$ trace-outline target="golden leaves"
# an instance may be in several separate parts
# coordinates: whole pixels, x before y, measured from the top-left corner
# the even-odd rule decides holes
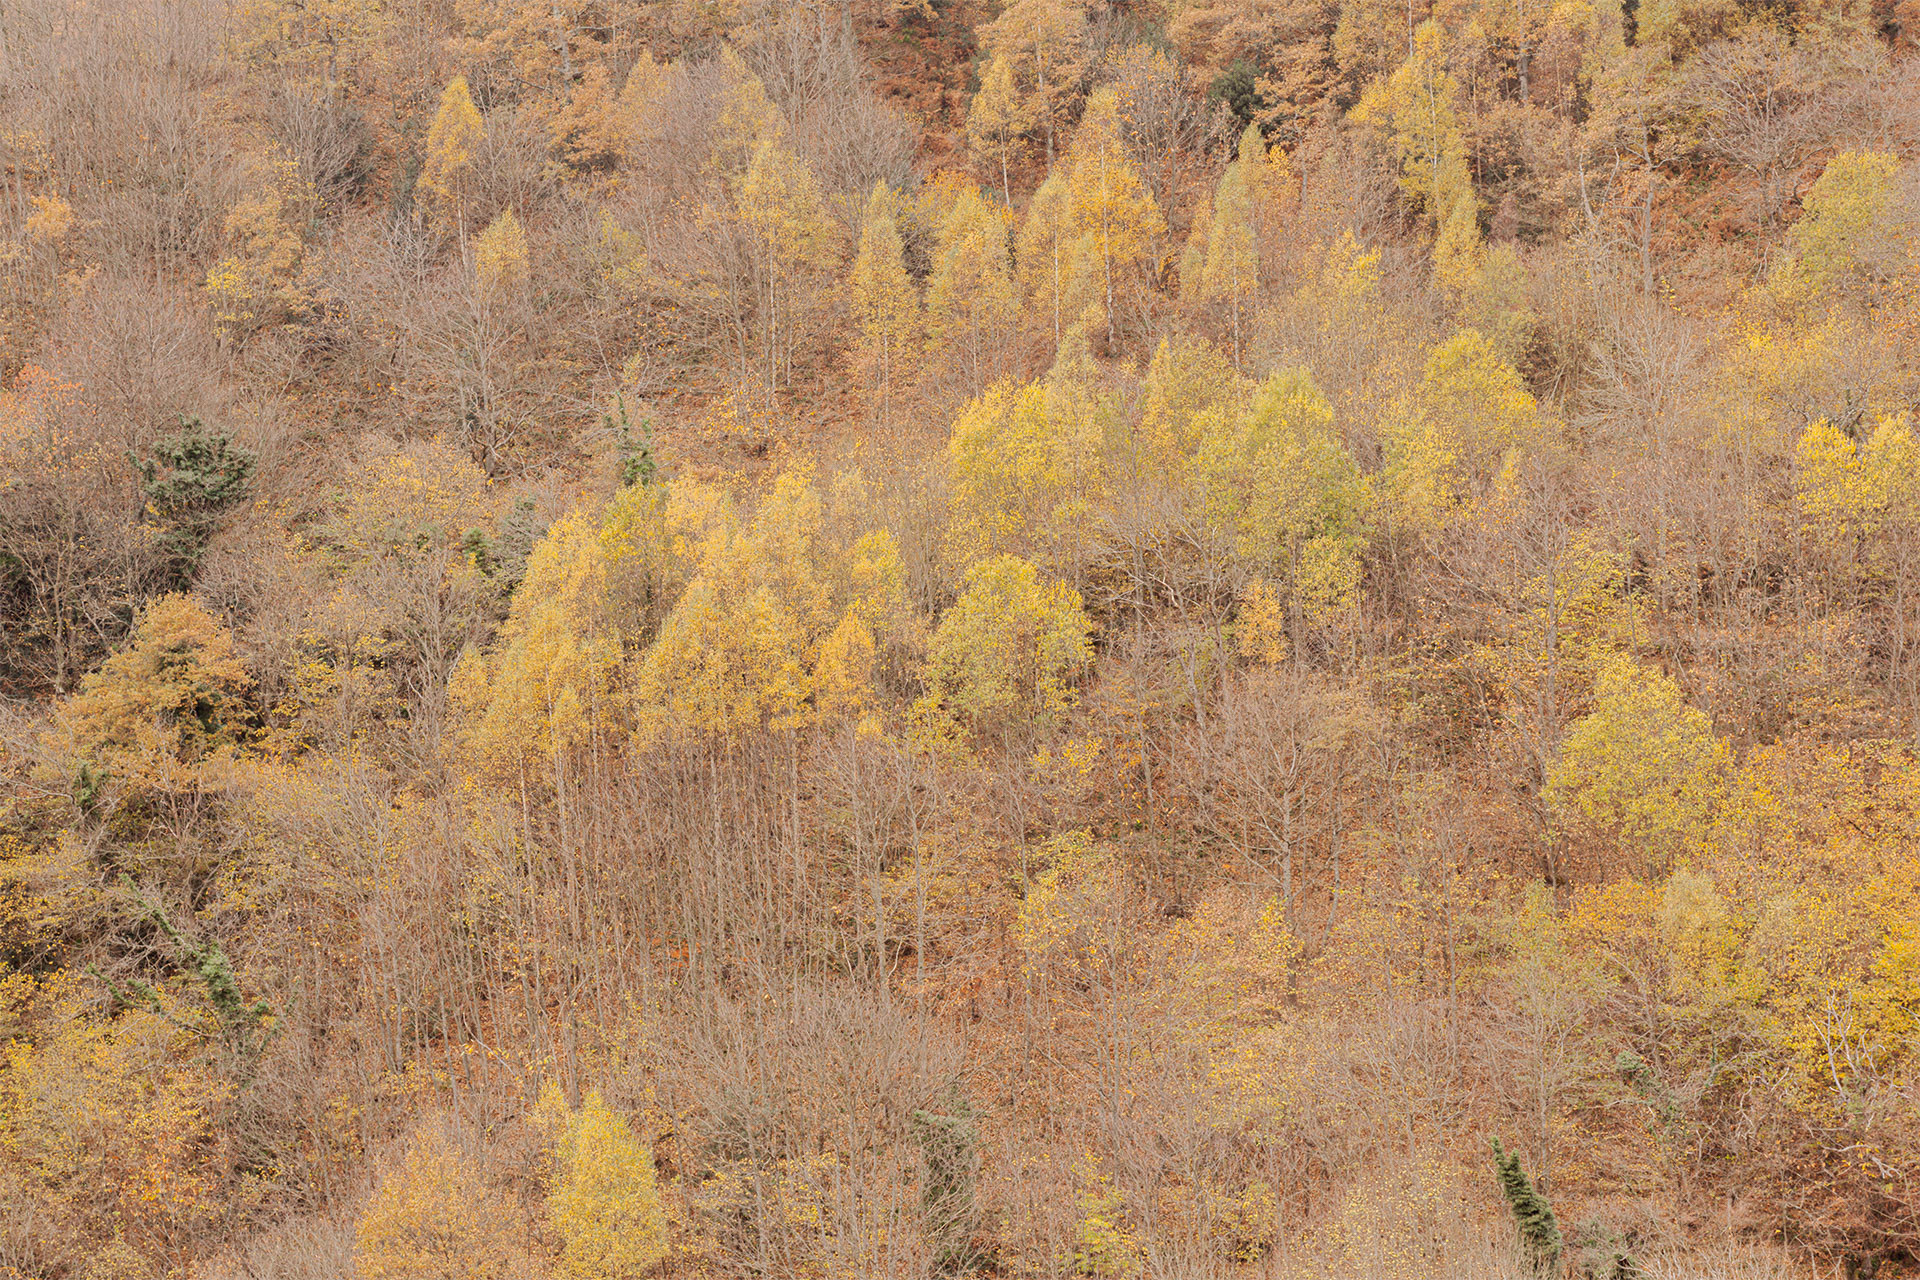
[[[667,1252],[667,1225],[657,1188],[652,1155],[647,1145],[634,1135],[625,1119],[607,1107],[598,1093],[589,1093],[578,1110],[568,1111],[558,1097],[557,1089],[550,1082],[540,1101],[559,1131],[556,1144],[556,1165],[548,1198],[549,1222],[563,1244],[556,1274],[576,1280],[635,1280],[661,1260]]]
[[[506,1273],[513,1250],[512,1227],[515,1215],[506,1201],[485,1184],[483,1172],[443,1134],[431,1132],[413,1141],[398,1167],[386,1175],[357,1224],[355,1262],[361,1280],[495,1280]]]
[[[485,137],[485,127],[464,76],[456,76],[443,91],[427,140],[425,157],[417,185],[428,197],[435,217],[451,220],[463,217],[471,179],[473,148]]]

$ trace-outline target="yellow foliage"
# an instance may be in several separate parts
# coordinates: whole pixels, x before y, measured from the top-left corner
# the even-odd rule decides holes
[[[376,66],[385,61],[394,17],[382,0],[243,0],[233,17],[238,52],[250,62],[309,68],[321,72],[327,90],[368,64]]]
[[[1236,411],[1249,389],[1227,360],[1208,343],[1183,335],[1163,340],[1150,360],[1141,389],[1136,472],[1143,478],[1159,478],[1176,485],[1188,476],[1208,425]]]
[[[967,572],[962,594],[940,621],[925,668],[927,691],[914,712],[926,729],[937,734],[949,727],[969,727],[977,732],[994,723],[1053,724],[1074,701],[1070,682],[1091,658],[1090,630],[1079,593],[1058,581],[1043,582],[1032,564],[1013,556],[1001,556],[974,564]]]
[[[820,643],[814,669],[815,701],[821,717],[830,721],[862,716],[870,712],[876,648],[873,635],[858,613],[849,612]]]
[[[1610,835],[1617,844],[1644,857],[1648,866],[1666,867],[1705,847],[1726,791],[1730,754],[1704,714],[1686,704],[1677,685],[1667,676],[1618,654],[1603,660],[1595,679],[1594,709],[1570,728],[1545,788],[1547,802],[1562,814],[1579,818]]]
[[[124,1265],[180,1255],[216,1227],[237,1189],[226,1178],[236,1153],[226,1129],[234,1089],[203,1061],[190,1061],[191,1043],[158,1013],[131,1010],[110,1021],[95,1020],[78,974],[54,973],[40,980],[0,977],[0,1024],[10,1028],[0,1058],[0,1162],[21,1173],[46,1221],[59,1221],[67,1238],[111,1252],[106,1261]],[[18,1032],[35,1025],[45,1029],[39,1037]],[[171,1006],[172,992],[160,989],[163,1007]],[[154,1275],[152,1261],[133,1275]]]
[[[1048,160],[1052,161],[1056,123],[1073,101],[1084,56],[1082,36],[1087,22],[1083,0],[1014,0],[992,21],[977,29],[984,49],[1009,63],[1011,76],[1021,95],[1021,117],[1029,127],[1039,127],[1046,135]]]
[[[434,216],[454,220],[464,216],[471,180],[473,148],[485,137],[485,127],[464,76],[456,76],[443,92],[427,138],[426,153],[417,184],[428,198]]]
[[[1890,153],[1848,151],[1834,155],[1805,197],[1802,216],[1791,230],[1795,256],[1783,266],[1781,283],[1821,293],[1854,278],[1883,279],[1909,266],[1912,257],[1912,213],[1900,210],[1895,198],[1895,184],[1902,162]]]
[[[772,141],[763,141],[755,150],[739,184],[738,201],[745,222],[759,233],[775,267],[782,273],[825,264],[833,254],[835,230],[827,212],[817,178],[798,152]]]
[[[1483,482],[1495,475],[1513,451],[1542,448],[1552,440],[1551,429],[1541,420],[1538,405],[1519,374],[1481,334],[1466,329],[1436,347],[1428,361],[1422,385],[1422,407],[1427,419],[1440,428],[1447,446],[1467,475]]]
[[[1437,22],[1428,19],[1415,30],[1411,53],[1386,81],[1369,86],[1353,113],[1357,121],[1377,127],[1391,139],[1401,161],[1401,187],[1436,227],[1453,214],[1461,199],[1472,200],[1464,143],[1455,108],[1460,86],[1447,68],[1447,37]]]
[[[24,227],[28,239],[56,243],[63,241],[72,231],[74,216],[71,205],[58,194],[48,196],[34,195],[30,201],[33,211],[25,220]]]
[[[1289,653],[1286,611],[1281,599],[1263,578],[1257,578],[1242,592],[1237,622],[1236,643],[1241,655],[1271,665],[1283,662]]]
[[[1284,1015],[1296,988],[1295,973],[1304,948],[1286,924],[1284,907],[1277,896],[1265,897],[1223,888],[1208,896],[1167,938],[1165,966],[1154,982],[1151,999],[1194,1075],[1189,1085],[1207,1123],[1218,1131],[1257,1135],[1265,1141],[1280,1141],[1299,1099],[1302,1082]]]
[[[1047,559],[1063,566],[1072,564],[1090,532],[1094,504],[1105,486],[1100,466],[1101,428],[1088,403],[1086,388],[1064,377],[1041,384],[998,384],[965,407],[954,422],[948,449],[953,498],[946,544],[950,561],[960,564],[999,554],[1013,553]]]
[[[1375,1276],[1382,1280],[1425,1280],[1447,1268],[1450,1230],[1462,1220],[1461,1205],[1465,1192],[1458,1175],[1430,1155],[1412,1154],[1376,1162],[1348,1186],[1334,1211],[1316,1226],[1308,1240],[1322,1267],[1334,1274]]]
[[[506,1274],[513,1255],[515,1213],[511,1205],[485,1185],[481,1172],[441,1134],[431,1134],[413,1141],[399,1166],[386,1174],[356,1226],[355,1264],[361,1280],[496,1280]]]
[[[941,227],[935,266],[927,297],[927,322],[930,341],[945,346],[977,388],[999,367],[1007,331],[1017,312],[1008,256],[1006,221],[971,186],[962,192]]]
[[[718,126],[718,137],[712,158],[717,168],[726,173],[740,173],[763,146],[782,142],[789,133],[789,122],[768,94],[762,81],[751,73],[737,52],[730,45],[722,48],[719,61],[730,82],[723,101]]]
[[[1257,138],[1250,126],[1255,142],[1251,150],[1243,139],[1241,157],[1228,166],[1215,190],[1201,276],[1201,296],[1209,300],[1226,299],[1230,306],[1235,357],[1238,364],[1241,343],[1242,313],[1259,284],[1260,261],[1255,233],[1255,207],[1248,170],[1265,163]]]
[[[1365,493],[1357,467],[1333,433],[1333,409],[1303,367],[1276,372],[1256,389],[1246,412],[1211,413],[1203,428],[1197,467],[1202,479],[1207,515],[1219,530],[1235,540],[1239,556],[1253,564],[1283,563],[1290,548],[1316,535],[1346,535],[1356,528]]]
[[[1881,417],[1868,439],[1858,443],[1823,418],[1807,427],[1796,444],[1796,498],[1802,512],[1829,534],[1870,534],[1889,519],[1908,524],[1920,516],[1920,453],[1906,415]]]
[[[661,104],[670,86],[670,66],[657,61],[650,50],[643,50],[629,72],[618,98],[618,122],[622,133],[620,159],[630,164],[644,160],[649,154],[649,144],[658,128]]]
[[[1013,926],[1013,936],[1030,974],[1056,964],[1081,971],[1098,965],[1116,943],[1121,922],[1113,906],[1124,891],[1124,874],[1110,847],[1096,841],[1088,830],[1071,831],[1049,841],[1041,852],[1046,864],[1027,887]]]
[[[269,153],[265,182],[252,196],[236,205],[225,219],[225,230],[231,252],[208,273],[204,286],[215,311],[216,322],[226,336],[241,336],[271,324],[284,323],[302,314],[313,302],[305,271],[305,246],[301,225],[306,220],[314,195],[310,184],[300,177],[297,162],[277,152]]]
[[[253,681],[234,654],[232,634],[189,597],[171,594],[156,601],[141,612],[128,649],[111,657],[86,679],[64,710],[59,734],[75,757],[104,767],[110,774],[135,787],[177,792],[198,786],[210,777],[209,771],[246,739],[248,710],[245,700]]]
[[[486,302],[497,305],[510,301],[523,293],[529,282],[528,246],[522,227],[513,210],[508,209],[501,212],[474,240],[474,263],[479,295]]]
[[[883,183],[877,183],[868,200],[850,283],[852,304],[860,325],[865,354],[872,365],[882,393],[885,412],[890,413],[890,396],[895,377],[902,371],[913,350],[920,322],[919,299],[904,263],[902,243],[895,218],[893,197]]]
[[[1026,119],[1013,80],[1012,62],[1003,54],[995,54],[981,77],[981,86],[969,104],[965,127],[970,149],[977,157],[991,159],[1000,170],[1003,181],[1003,199],[1010,193],[1008,167],[1019,146]]]
[[[391,556],[411,557],[432,549],[459,547],[470,530],[491,528],[495,512],[487,477],[468,457],[437,439],[383,450],[377,449],[350,473],[342,512],[334,527],[334,536],[353,562]]]
[[[897,541],[886,529],[864,533],[848,551],[844,563],[844,585],[841,590],[849,615],[857,617],[870,633],[876,636],[895,634],[902,628],[906,616],[905,575]]]
[[[1710,873],[1686,869],[1675,871],[1668,879],[1653,914],[1657,939],[1670,958],[1670,995],[1678,1001],[1726,1003],[1731,984],[1738,979],[1740,931]]]
[[[627,645],[649,642],[686,583],[694,550],[685,535],[676,537],[671,528],[671,512],[685,510],[685,499],[702,493],[698,485],[629,484],[616,491],[600,516],[599,541],[605,568],[609,608]]]
[[[714,495],[696,496],[678,512],[669,506],[668,529],[702,530],[696,572],[660,628],[658,639],[633,665],[633,701],[650,733],[687,732],[733,737],[756,728],[792,729],[816,714],[837,717],[866,709],[876,632],[895,628],[902,608],[898,550],[885,533],[864,534],[845,555],[836,555],[821,538],[822,501],[802,475],[782,474],[744,532]]]
[[[702,572],[690,584],[663,625],[658,639],[641,662],[635,680],[636,693],[655,732],[690,731],[732,736],[763,726],[782,728],[796,724],[811,690],[803,660],[799,624],[768,587],[740,587]]]
[[[1141,1273],[1141,1246],[1136,1234],[1125,1224],[1124,1201],[1107,1174],[1101,1173],[1091,1155],[1079,1161],[1074,1172],[1082,1185],[1076,1197],[1078,1213],[1071,1264],[1072,1274],[1104,1280],[1129,1280]]]
[[[586,66],[572,86],[566,105],[556,112],[548,125],[558,150],[575,169],[588,170],[606,167],[625,154],[632,134],[630,113],[613,89],[611,72],[606,63],[597,61]],[[636,99],[645,94],[649,72],[654,69],[650,52],[643,51],[641,61],[628,81]]]
[[[607,1108],[597,1093],[589,1093],[580,1109],[567,1115],[556,1146],[556,1166],[548,1199],[549,1221],[563,1244],[556,1274],[576,1280],[634,1280],[657,1264],[667,1252],[666,1221],[655,1181],[651,1150],[633,1134],[625,1119]]]
[[[1546,449],[1556,441],[1555,429],[1544,418],[1520,375],[1492,343],[1475,330],[1463,330],[1436,347],[1427,361],[1416,404],[1386,431],[1382,497],[1394,520],[1415,531],[1431,531],[1456,518],[1467,504],[1499,493],[1504,477],[1527,452]]]
[[[1128,156],[1122,108],[1116,90],[1104,87],[1090,95],[1071,150],[1067,193],[1074,226],[1085,246],[1084,252],[1098,270],[1109,333],[1115,321],[1118,290],[1125,273],[1146,268],[1156,242],[1167,230],[1161,211]]]
[[[1016,243],[1019,282],[1030,316],[1050,324],[1056,342],[1062,337],[1071,317],[1078,315],[1098,290],[1097,273],[1075,224],[1067,179],[1062,169],[1055,169],[1048,176],[1029,201]]]
[[[1624,558],[1589,534],[1575,536],[1548,568],[1526,580],[1512,596],[1499,643],[1485,650],[1487,665],[1500,676],[1511,716],[1544,714],[1557,724],[1563,706],[1588,700],[1599,670],[1630,648],[1644,618],[1637,598],[1623,590]],[[1551,724],[1534,726],[1534,732],[1553,733]],[[1541,704],[1551,688],[1555,700],[1551,707]]]
[[[603,731],[618,704],[613,694],[623,655],[618,634],[604,615],[606,568],[600,530],[590,517],[576,511],[556,522],[533,551],[501,636],[503,644],[493,660],[471,651],[463,657],[454,679],[454,699],[469,717],[468,745],[480,758],[502,768],[559,757]]]

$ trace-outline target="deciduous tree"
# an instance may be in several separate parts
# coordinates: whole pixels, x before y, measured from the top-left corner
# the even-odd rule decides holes
[[[987,203],[973,187],[962,192],[940,230],[936,264],[927,299],[929,337],[946,348],[976,394],[1003,370],[1008,331],[1017,313],[1008,257],[1006,224],[999,211]]]
[[[1004,555],[976,562],[966,573],[964,591],[942,618],[931,647],[924,674],[927,691],[914,710],[923,730],[937,740],[962,729],[977,734],[1039,728],[1055,724],[1074,701],[1072,682],[1091,657],[1090,628],[1078,594],[1063,582],[1042,579],[1031,562]]]
[[[660,1201],[651,1150],[634,1135],[626,1120],[605,1105],[598,1093],[589,1093],[580,1108],[566,1116],[555,1146],[555,1167],[548,1202],[550,1222],[563,1243],[557,1272],[577,1280],[637,1280],[664,1258],[668,1246],[665,1214]]]
[[[428,197],[430,211],[440,220],[463,226],[472,194],[475,148],[485,136],[485,126],[464,77],[457,76],[445,87],[428,134],[425,154],[417,186]]]
[[[859,321],[865,357],[873,369],[880,388],[882,420],[892,421],[892,393],[895,380],[905,369],[920,328],[919,296],[904,263],[903,248],[894,210],[894,195],[883,185],[876,185],[868,200],[850,282],[853,305]]]
[[[1104,297],[1107,344],[1113,344],[1116,324],[1116,289],[1130,272],[1151,271],[1156,242],[1167,231],[1161,212],[1128,158],[1119,98],[1113,90],[1104,88],[1091,97],[1074,138],[1067,194],[1075,225],[1086,244],[1086,251],[1097,267]]]
[[[969,145],[976,155],[993,161],[1001,171],[1004,203],[1011,207],[1009,167],[1019,148],[1024,130],[1021,108],[1013,82],[1012,64],[1004,54],[995,54],[982,76],[980,87],[969,106],[966,128]]]

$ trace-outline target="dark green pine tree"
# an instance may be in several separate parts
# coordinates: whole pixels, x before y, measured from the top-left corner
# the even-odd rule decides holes
[[[1224,102],[1232,112],[1242,128],[1254,122],[1259,111],[1265,105],[1257,88],[1258,70],[1254,64],[1243,58],[1235,61],[1213,81],[1209,88],[1209,101]]]
[[[187,586],[197,568],[205,547],[224,519],[227,511],[245,497],[257,462],[251,451],[234,443],[228,434],[210,429],[197,417],[181,416],[180,430],[154,443],[151,458],[132,460],[141,482],[147,517],[157,529],[156,545],[166,563],[171,586]]]
[[[654,423],[650,417],[641,419],[637,436],[623,396],[616,401],[616,413],[603,414],[603,424],[615,437],[618,456],[618,477],[622,486],[652,486],[658,472],[658,464],[653,452]]]
[[[927,1237],[936,1250],[935,1268],[941,1275],[961,1275],[973,1270],[976,1260],[973,1245],[977,1214],[975,1195],[979,1169],[978,1138],[973,1109],[957,1088],[950,1088],[944,1114],[917,1109],[911,1114],[912,1128],[922,1147],[925,1168],[922,1191]]]
[[[212,1019],[197,1021],[185,1019],[170,1011],[151,984],[136,978],[123,987],[89,964],[87,971],[106,984],[117,1002],[152,1013],[205,1039],[224,1044],[236,1057],[243,1080],[250,1081],[274,1030],[273,1011],[265,1000],[247,1002],[229,962],[218,942],[196,943],[159,908],[137,890],[130,877],[122,876],[123,886],[142,912],[172,944],[175,961],[193,973],[198,980]]]
[[[1513,1213],[1524,1248],[1537,1274],[1550,1277],[1556,1274],[1564,1242],[1551,1207],[1522,1170],[1518,1153],[1507,1153],[1496,1136],[1491,1141],[1496,1170],[1502,1193]]]

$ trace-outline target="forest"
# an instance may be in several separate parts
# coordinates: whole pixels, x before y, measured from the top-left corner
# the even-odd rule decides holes
[[[1885,1280],[1920,1269],[1920,0],[0,0],[0,1280]]]

